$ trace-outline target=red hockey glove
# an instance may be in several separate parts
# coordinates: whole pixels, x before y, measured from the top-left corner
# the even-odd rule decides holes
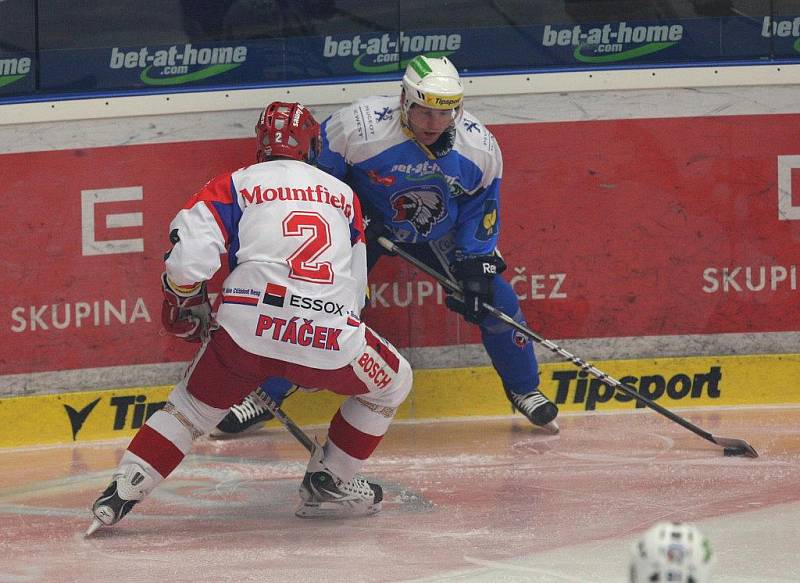
[[[208,335],[211,321],[211,306],[207,292],[206,282],[188,288],[176,285],[170,281],[166,273],[163,273],[161,278],[164,297],[161,316],[163,327],[170,333],[189,342],[200,342]]]

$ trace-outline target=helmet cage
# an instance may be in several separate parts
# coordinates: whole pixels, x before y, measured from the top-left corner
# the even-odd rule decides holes
[[[281,102],[272,102],[264,109],[255,127],[257,142],[256,158],[258,162],[263,162],[271,158],[280,157],[309,162],[313,162],[316,158],[318,145],[319,125],[309,110],[299,103]]]

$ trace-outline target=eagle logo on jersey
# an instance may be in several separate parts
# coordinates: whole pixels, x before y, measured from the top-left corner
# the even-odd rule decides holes
[[[398,193],[392,200],[391,204],[395,212],[392,220],[396,222],[403,221],[409,221],[421,235],[425,236],[429,235],[434,225],[443,220],[446,214],[446,210],[441,193],[436,190],[419,190],[413,189]]]

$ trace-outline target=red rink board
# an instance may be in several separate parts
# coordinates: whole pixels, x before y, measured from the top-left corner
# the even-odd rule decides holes
[[[778,157],[800,155],[800,115],[774,115],[524,124],[493,126],[505,157],[500,246],[510,267],[505,276],[513,280],[532,328],[550,338],[571,338],[790,331],[799,329],[796,265],[800,262],[800,227],[797,220],[778,220]],[[2,342],[0,346],[0,374],[7,374],[187,360],[195,348],[160,333],[160,285],[169,222],[187,198],[213,176],[248,163],[253,157],[252,139],[237,139],[1,155],[3,238]],[[383,260],[370,279],[376,292],[367,319],[398,346],[432,346],[479,342],[478,332],[444,309],[431,285],[398,258]],[[91,206],[94,240],[140,240],[141,251],[83,256],[88,221],[82,191],[141,192],[141,197]],[[787,200],[800,208],[800,182]]]
[[[160,333],[161,290],[159,276],[163,269],[163,254],[171,247],[168,237],[168,223],[193,193],[218,172],[239,167],[255,153],[252,141],[235,140],[211,141],[69,150],[5,155],[0,156],[0,174],[3,178],[0,211],[4,218],[3,271],[6,275],[2,300],[2,342],[0,346],[0,372],[7,374],[188,360],[196,347]],[[82,256],[83,227],[82,191],[98,189],[122,189],[140,186],[141,200],[106,202],[94,206],[95,240],[142,240],[143,251],[89,256]],[[106,228],[107,215],[141,213],[140,226]],[[134,309],[140,297],[148,315]],[[60,330],[52,319],[55,305],[57,325],[69,324]],[[117,311],[107,314],[105,301]]]
[[[775,115],[610,121],[506,126],[494,128],[506,159],[505,212],[501,243],[512,265],[525,265],[530,272],[567,272],[568,302],[527,304],[525,312],[553,337],[595,337],[798,330],[796,265],[800,259],[800,221],[778,220],[778,157],[800,153],[797,115]],[[713,282],[703,277],[706,269],[717,269]],[[800,188],[795,188],[794,205],[800,205]],[[746,267],[751,267],[751,285],[747,286]],[[725,281],[720,271],[730,269],[731,277]]]

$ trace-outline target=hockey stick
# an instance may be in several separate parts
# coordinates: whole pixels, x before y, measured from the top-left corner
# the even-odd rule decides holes
[[[565,350],[551,341],[544,338],[488,303],[483,302],[482,307],[493,316],[522,333],[529,338],[565,359],[610,387],[621,391],[650,408],[703,438],[722,447],[726,456],[744,456],[754,458],[758,457],[756,450],[744,440],[724,437],[717,437],[690,422],[641,394],[633,387],[621,382],[601,371],[591,364]],[[435,279],[450,292],[463,296],[460,286],[399,247],[381,235],[377,240],[379,244],[391,253],[397,254]]]
[[[297,441],[307,449],[309,453],[313,453],[314,443],[310,437],[298,426],[291,420],[276,402],[259,387],[253,392],[261,402],[273,415],[279,422],[281,422]]]

